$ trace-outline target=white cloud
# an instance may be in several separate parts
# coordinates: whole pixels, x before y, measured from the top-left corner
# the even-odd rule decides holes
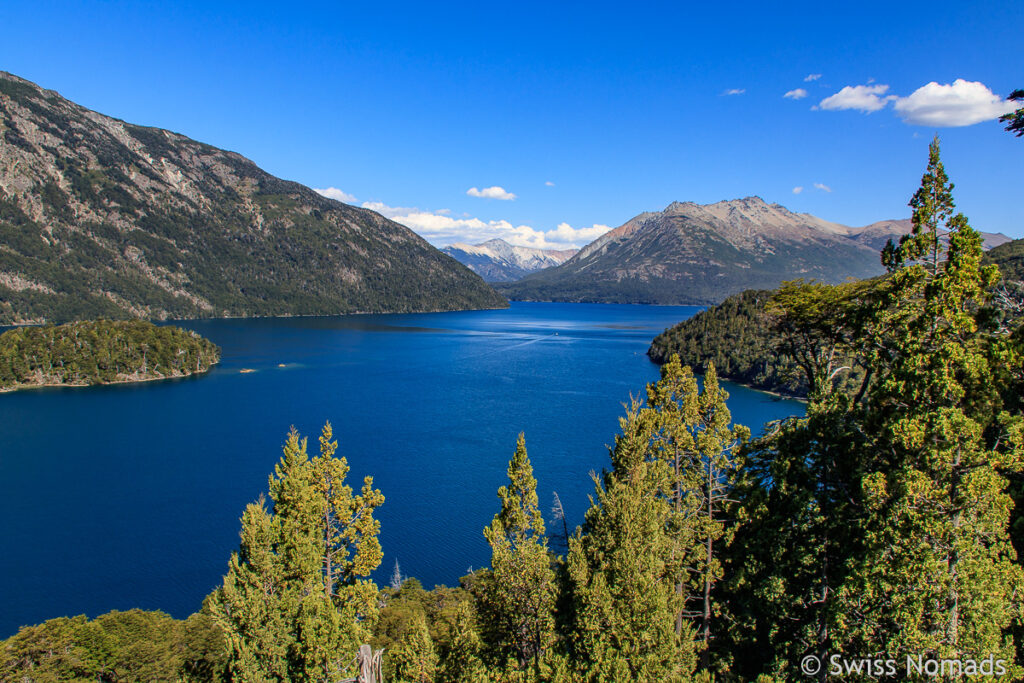
[[[546,186],[551,187],[555,186],[555,183],[551,181],[546,181],[545,184]]]
[[[802,88],[798,88],[793,90],[788,91],[782,96],[785,98],[789,98],[797,100],[807,97],[809,92]]]
[[[814,187],[819,190],[829,193],[833,190],[828,186],[824,184],[815,182]]]
[[[334,187],[330,187],[328,188],[320,189],[314,188],[314,191],[323,196],[332,199],[351,204],[352,204],[358,201],[354,196]]]
[[[907,124],[941,127],[957,127],[971,125],[996,118],[1017,108],[1017,104],[1008,100],[1004,100],[980,82],[972,82],[957,78],[951,86],[931,82],[914,91],[911,95],[897,99],[894,104],[894,109]]]
[[[725,96],[742,95],[747,91],[744,89],[737,89],[728,89],[721,94]]]
[[[846,86],[836,93],[822,100],[815,108],[826,110],[856,110],[869,113],[883,109],[891,99],[896,99],[895,96],[880,97],[890,88],[887,84],[871,85]]]
[[[803,192],[804,188],[801,186],[797,186],[792,189],[793,194],[799,194]]]
[[[611,229],[609,226],[597,224],[589,227],[573,228],[568,223],[561,223],[554,229],[545,231],[536,229],[528,225],[515,225],[505,220],[485,221],[475,217],[455,218],[440,211],[427,211],[415,208],[401,207],[391,207],[381,202],[363,202],[362,206],[375,211],[404,225],[436,245],[445,245],[457,242],[479,243],[498,236],[513,245],[552,249],[563,249],[582,246]]]
[[[886,95],[889,85],[869,85],[847,86],[833,95],[823,100],[812,109],[835,110],[853,109],[868,113],[883,109],[892,101],[894,111],[908,124],[935,127],[961,127],[995,119],[1016,109],[1017,103],[1003,99],[982,83],[957,79],[951,84],[940,84],[933,81],[917,89],[909,96]]]
[[[393,218],[418,212],[421,210],[407,207],[391,207],[381,202],[375,201],[373,202],[363,202],[361,207],[370,209],[388,218]]]
[[[473,197],[506,200],[512,200],[516,199],[516,195],[507,191],[503,188],[499,186],[491,186],[481,190],[475,187],[471,187],[465,194]]]
[[[812,82],[817,80],[821,78],[823,74],[817,73],[808,74],[804,79],[805,82]]]

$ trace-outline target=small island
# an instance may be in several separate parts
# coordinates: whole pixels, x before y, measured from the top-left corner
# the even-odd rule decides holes
[[[80,321],[61,325],[29,326],[12,329],[0,334],[0,392],[39,386],[80,386],[145,381],[186,376],[204,372],[220,360],[220,348],[194,332],[171,326],[158,326],[146,321],[114,321],[102,320]]]

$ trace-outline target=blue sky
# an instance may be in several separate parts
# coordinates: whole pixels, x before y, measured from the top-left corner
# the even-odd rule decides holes
[[[660,210],[674,200],[704,203],[753,195],[850,226],[910,215],[906,203],[920,182],[931,136],[938,132],[958,206],[978,229],[1024,238],[1024,142],[1005,131],[991,119],[1010,90],[1024,87],[1019,55],[1024,2],[857,2],[834,8],[827,3],[702,3],[334,3],[41,2],[5,6],[0,66],[95,110],[136,123],[164,127],[243,154],[270,172],[375,208],[411,226],[436,244],[503,236],[516,243],[554,247],[582,243],[646,210]]]

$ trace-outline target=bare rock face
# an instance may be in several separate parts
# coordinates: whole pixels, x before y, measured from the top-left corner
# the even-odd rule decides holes
[[[497,237],[477,245],[458,243],[445,247],[441,251],[451,256],[481,276],[486,282],[511,282],[517,280],[530,273],[559,265],[577,253],[578,249],[551,250],[514,246]]]
[[[0,72],[0,323],[67,320],[97,316],[167,318],[446,310],[505,306],[506,302],[479,278],[408,229],[373,212],[322,197],[307,187],[271,176],[244,157],[165,130],[134,125],[93,112],[11,74]]]
[[[896,239],[910,231],[910,221],[884,221],[859,229],[823,220],[809,214],[795,213],[778,204],[769,204],[756,196],[704,205],[676,201],[660,212],[645,212],[595,240],[562,265],[528,275],[516,283],[499,285],[499,289],[512,299],[672,304],[713,304],[745,289],[772,289],[786,280],[801,278],[833,283],[850,278],[866,278],[882,273],[879,251],[890,238]],[[986,235],[988,247],[1009,239],[1002,235]]]

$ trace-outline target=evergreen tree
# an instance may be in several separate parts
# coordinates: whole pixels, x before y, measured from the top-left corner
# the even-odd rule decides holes
[[[228,642],[230,675],[242,681],[295,680],[333,681],[338,678],[358,648],[370,636],[367,627],[377,615],[377,587],[365,577],[380,564],[379,525],[372,514],[384,501],[368,476],[358,496],[344,482],[349,468],[345,459],[334,457],[337,446],[328,422],[320,436],[320,456],[309,460],[306,441],[292,428],[284,447],[283,455],[268,483],[274,510],[268,511],[263,501],[248,506],[243,515],[240,550],[232,555],[223,585],[208,598],[204,608],[223,629]]]
[[[1020,417],[993,414],[999,402],[985,329],[986,305],[999,274],[994,266],[982,267],[981,239],[962,214],[953,215],[952,187],[941,164],[937,137],[930,146],[928,168],[912,201],[914,230],[896,247],[887,247],[889,305],[866,344],[883,373],[871,392],[865,432],[875,437],[864,480],[866,548],[843,598],[851,611],[850,633],[866,651],[927,653],[937,657],[966,657],[980,653],[998,653],[1012,660],[1012,650],[1002,633],[1019,614],[1019,596],[1024,584],[1007,532],[1011,504],[1004,472],[1021,469]],[[949,250],[943,255],[938,229],[948,229]]]
[[[442,659],[442,680],[452,683],[486,683],[490,680],[485,667],[480,657],[481,643],[472,606],[469,601],[463,601],[457,606],[449,636],[450,642]]]
[[[425,616],[418,612],[410,627],[391,655],[393,661],[395,680],[399,683],[433,683],[437,668],[438,660],[433,643],[428,630]]]
[[[500,669],[508,663],[515,669],[524,670],[531,666],[535,675],[539,675],[543,658],[554,641],[554,607],[557,594],[555,579],[547,546],[544,521],[539,509],[535,481],[522,432],[518,438],[515,452],[508,466],[509,485],[500,487],[498,493],[502,508],[483,532],[492,550],[491,570],[484,583],[481,598],[480,611],[491,661]]]
[[[825,656],[843,650],[841,623],[845,615],[836,598],[849,572],[848,563],[862,551],[860,486],[864,439],[856,423],[849,421],[846,409],[831,403],[811,403],[806,418],[788,420],[766,426],[766,434],[753,442],[744,454],[747,461],[736,488],[736,498],[742,502],[735,534],[723,557],[724,571],[723,598],[728,607],[728,629],[722,649],[730,653],[734,663],[733,673],[741,680],[751,680],[763,673],[781,676],[802,676],[793,669],[807,655]]]
[[[582,533],[571,538],[567,567],[570,588],[572,621],[569,649],[574,669],[581,680],[599,682],[631,680],[688,681],[696,665],[692,629],[688,621],[678,631],[676,618],[684,603],[675,585],[678,574],[675,540],[669,536],[671,478],[666,461],[648,458],[651,436],[657,426],[656,414],[634,403],[620,423],[623,432],[616,437],[612,455],[614,470],[595,480],[597,496],[585,517]]]
[[[1024,106],[1013,112],[1000,116],[1000,121],[1007,123],[1006,130],[1014,134],[1018,137],[1024,136]],[[1018,89],[1012,92],[1008,99],[1018,101],[1024,101],[1024,90]]]
[[[734,619],[733,644],[755,662],[745,675],[766,671],[783,674],[806,654],[837,652],[898,657],[911,653],[936,658],[966,658],[989,652],[1012,661],[1013,651],[1006,630],[1018,616],[1022,575],[1007,533],[1011,502],[1006,493],[1005,473],[1021,469],[1021,417],[999,408],[1009,404],[999,393],[995,364],[1008,347],[990,333],[987,303],[997,273],[981,264],[981,238],[955,209],[936,140],[931,145],[927,170],[912,200],[912,233],[884,249],[883,260],[891,272],[852,304],[855,314],[845,319],[844,342],[868,373],[857,393],[812,396],[806,419],[789,420],[756,444],[744,490],[746,520],[731,553],[730,601]],[[770,643],[769,657],[743,648],[745,642]],[[948,248],[940,233],[948,230]]]
[[[701,392],[691,368],[682,366],[677,355],[661,367],[661,380],[648,387],[648,411],[653,413],[655,428],[651,444],[652,456],[665,461],[671,470],[670,513],[667,532],[673,541],[673,556],[680,569],[675,581],[682,603],[676,617],[676,632],[682,634],[684,617],[694,621],[702,648],[701,668],[709,668],[713,618],[718,610],[712,595],[713,586],[722,578],[722,566],[718,553],[734,531],[725,509],[731,505],[732,489],[741,464],[736,454],[737,447],[749,438],[749,430],[741,426],[731,427],[731,415],[726,405],[727,393],[720,387],[714,364],[710,363],[704,377],[704,388]]]

